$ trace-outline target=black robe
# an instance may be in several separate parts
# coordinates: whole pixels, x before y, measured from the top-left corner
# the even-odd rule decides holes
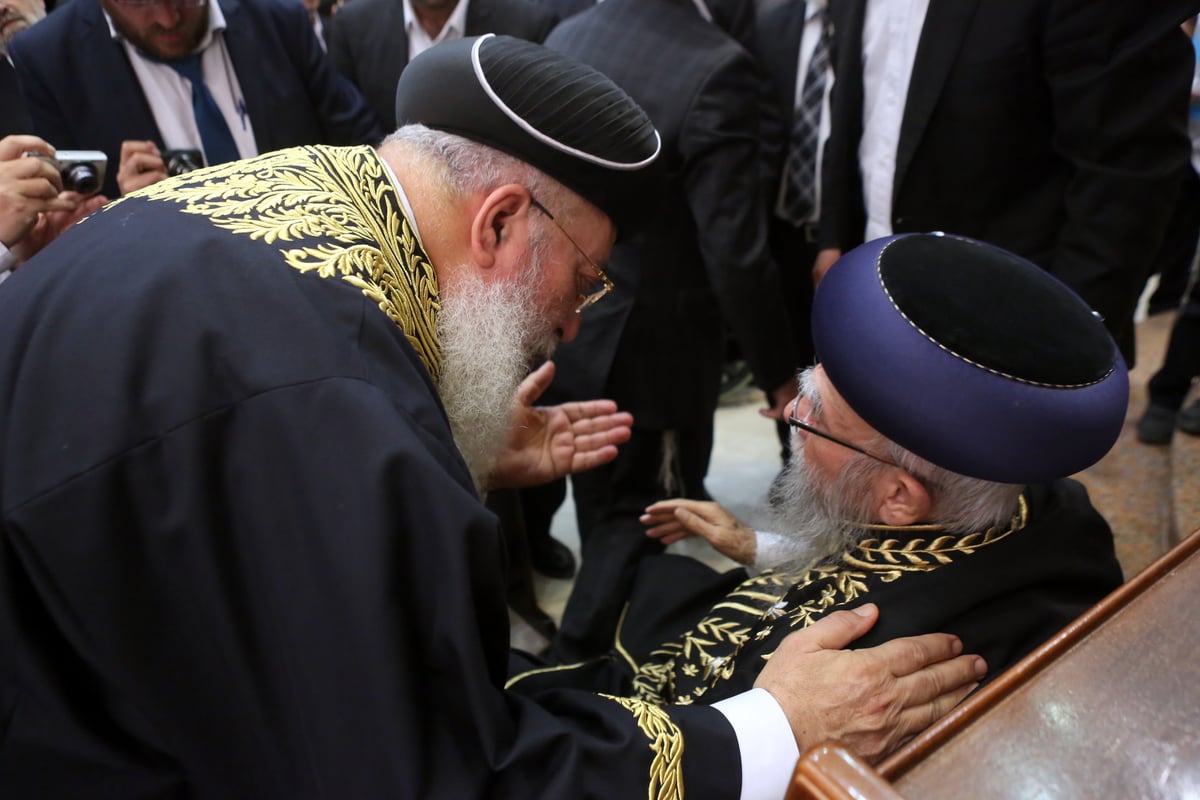
[[[988,681],[1045,641],[1119,585],[1123,579],[1108,525],[1091,505],[1083,486],[1068,479],[1047,486],[1031,487],[1024,495],[1021,511],[1008,529],[952,535],[919,527],[881,531],[841,554],[799,573],[767,570],[749,579],[743,569],[719,574],[691,559],[664,555],[644,566],[611,654],[579,664],[550,666],[514,654],[510,688],[533,695],[552,687],[586,688],[672,706],[714,703],[751,687],[767,658],[785,636],[836,610],[874,602],[880,607],[879,621],[853,648],[870,647],[898,637],[938,632],[957,634],[966,652],[982,655],[989,664]]]
[[[508,639],[502,542],[495,518],[479,502],[438,398],[437,283],[379,157],[370,149],[312,147],[279,152],[178,177],[118,201],[61,236],[0,288],[0,796],[7,798],[272,798],[667,797],[684,785],[690,797],[737,797],[740,773],[731,727],[713,708],[674,709],[576,691],[551,692],[535,702],[503,690]]]

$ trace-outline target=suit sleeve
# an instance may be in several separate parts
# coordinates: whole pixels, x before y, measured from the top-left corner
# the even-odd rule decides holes
[[[48,77],[42,68],[44,64],[30,47],[28,39],[19,38],[10,43],[10,53],[20,84],[20,88],[34,133],[59,149],[71,149],[81,147],[75,140],[68,116],[59,105],[51,88]]]
[[[71,647],[72,679],[104,699],[103,726],[84,724],[76,710],[30,690],[6,730],[6,754],[58,747],[54,797],[86,796],[93,775],[104,774],[114,796],[179,796],[145,786],[145,774],[176,772],[192,797],[386,798],[407,797],[667,797],[682,784],[697,798],[737,797],[739,774],[733,734],[720,712],[707,708],[665,708],[568,689],[525,699],[503,690],[507,635],[501,550],[496,522],[477,501],[452,444],[405,408],[428,414],[428,402],[406,406],[359,379],[333,378],[266,391],[172,429],[38,498],[11,514],[12,530],[40,530],[38,537],[15,536],[15,557],[53,623],[39,626],[45,648]],[[46,762],[3,763],[10,788],[19,796],[23,772]]]
[[[386,134],[384,126],[353,83],[335,67],[334,45],[328,55],[321,45],[301,5],[301,14],[288,13],[288,24],[297,68],[301,71],[313,106],[321,120],[324,144],[343,146],[378,143]],[[332,36],[335,42],[339,41],[336,24]]]
[[[724,315],[756,377],[757,384],[765,390],[772,390],[790,378],[799,365],[777,270],[768,248],[768,217],[762,181],[759,116],[763,87],[749,58],[743,55],[714,71],[693,101],[678,142],[685,166],[685,192],[696,225],[702,259]]]
[[[1051,271],[1083,296],[1107,320],[1111,331],[1120,338],[1132,313],[1161,239],[1190,155],[1185,121],[1194,56],[1178,23],[1194,9],[1194,4],[1165,3],[1153,12],[1140,8],[1102,11],[1089,0],[1055,1],[1045,36],[1045,70],[1054,108],[1054,140],[1056,149],[1074,168],[1063,199],[1066,216]]]

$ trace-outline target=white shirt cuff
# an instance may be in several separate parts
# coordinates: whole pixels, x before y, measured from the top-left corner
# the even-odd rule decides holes
[[[785,796],[792,775],[800,754],[791,727],[779,703],[765,689],[755,688],[712,705],[725,716],[734,730],[739,746],[742,779],[741,800],[777,800]]]

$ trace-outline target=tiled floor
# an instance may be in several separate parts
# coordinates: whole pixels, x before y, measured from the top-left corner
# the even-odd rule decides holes
[[[1118,555],[1128,578],[1142,569],[1177,539],[1200,526],[1200,438],[1177,433],[1170,447],[1153,447],[1137,443],[1133,429],[1145,405],[1145,383],[1159,364],[1173,315],[1155,315],[1139,325],[1139,363],[1131,375],[1131,399],[1126,424],[1117,444],[1106,458],[1078,476],[1088,487],[1094,502],[1114,528]],[[714,453],[706,486],[713,497],[752,524],[756,510],[763,505],[766,488],[778,469],[778,447],[771,422],[757,415],[758,403],[753,393],[748,393],[744,403],[718,409]],[[570,590],[571,582],[535,577],[541,606],[557,620]],[[570,499],[554,519],[553,532],[578,554],[578,537]],[[674,546],[673,550],[689,553],[719,567],[733,565],[695,538]]]

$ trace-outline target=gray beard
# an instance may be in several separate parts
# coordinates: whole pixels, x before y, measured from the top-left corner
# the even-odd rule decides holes
[[[443,362],[439,389],[455,441],[467,464],[478,491],[482,492],[489,474],[509,438],[511,408],[516,390],[535,358],[549,356],[556,337],[544,333],[548,328],[542,314],[534,309],[532,284],[487,283],[475,276],[462,280],[452,296],[443,297],[439,323]],[[538,274],[536,262],[530,274]]]
[[[787,467],[773,482],[769,494],[772,510],[769,530],[776,531],[784,539],[782,559],[776,566],[787,571],[801,571],[839,554],[862,539],[868,531],[862,527],[869,515],[870,473],[858,467],[858,459],[852,459],[830,485],[823,485],[810,473],[799,437],[793,437],[793,448]]]

